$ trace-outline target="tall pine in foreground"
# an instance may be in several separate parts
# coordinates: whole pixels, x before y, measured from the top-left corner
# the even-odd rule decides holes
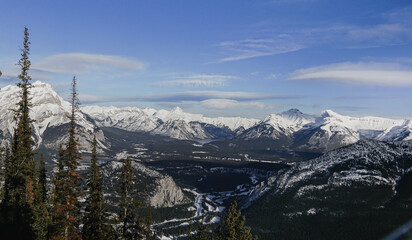
[[[121,174],[119,179],[117,183],[118,185],[117,192],[120,198],[119,208],[120,207],[118,222],[119,227],[118,231],[120,234],[120,238],[124,240],[135,239],[142,239],[142,235],[144,230],[141,225],[137,211],[143,205],[137,198],[138,192],[136,188],[137,179],[134,172],[130,158],[127,158],[123,165]]]
[[[12,150],[11,155],[6,165],[4,180],[4,198],[1,203],[0,210],[1,215],[0,220],[0,234],[7,236],[13,236],[14,239],[31,239],[35,238],[33,229],[34,219],[33,213],[34,193],[36,173],[35,168],[34,153],[32,149],[34,142],[31,137],[32,132],[31,125],[32,121],[29,116],[31,104],[30,105],[29,90],[31,86],[30,82],[31,78],[28,73],[31,65],[29,58],[30,50],[30,46],[28,29],[25,27],[24,34],[23,48],[21,48],[21,57],[18,63],[21,69],[21,73],[18,77],[20,80],[17,85],[20,89],[20,100],[17,104],[17,109],[14,117],[17,122],[12,141]]]
[[[237,204],[235,200],[230,206],[226,217],[223,222],[223,226],[219,228],[219,230],[216,239],[219,240],[258,240],[257,236],[252,235],[250,227],[246,228],[244,225],[246,221],[244,216],[242,216],[241,212],[237,210]]]
[[[87,187],[89,191],[88,197],[86,201],[87,205],[86,205],[83,230],[82,236],[84,240],[97,240],[106,239],[110,229],[107,224],[106,217],[106,209],[102,189],[102,182],[100,170],[100,167],[98,166],[97,151],[96,149],[97,145],[96,137],[94,136],[92,148],[91,165],[87,183]]]
[[[51,220],[50,215],[48,209],[48,204],[46,175],[45,164],[43,156],[41,154],[39,166],[37,172],[37,179],[35,187],[35,200],[33,205],[34,209],[34,216],[35,220],[33,226],[36,236],[36,240],[46,240],[48,235],[48,230]]]
[[[49,232],[52,239],[61,239],[64,231],[64,224],[65,220],[64,209],[64,186],[63,186],[65,178],[64,165],[63,160],[64,162],[64,151],[62,145],[60,144],[58,153],[57,162],[57,171],[53,179],[53,187],[51,195],[51,201],[52,205],[51,212],[52,222],[49,228]]]
[[[81,196],[81,191],[80,186],[81,176],[76,172],[79,161],[81,159],[81,155],[78,150],[78,143],[76,139],[76,134],[75,129],[76,123],[76,119],[75,115],[78,110],[78,100],[76,86],[76,79],[74,76],[72,82],[71,107],[71,112],[69,126],[69,136],[64,153],[63,161],[64,165],[59,181],[59,185],[54,187],[60,191],[58,197],[59,199],[54,207],[53,214],[57,219],[53,218],[53,228],[52,239],[59,239],[68,240],[81,239],[79,228],[81,218],[80,211],[80,203],[78,198]]]

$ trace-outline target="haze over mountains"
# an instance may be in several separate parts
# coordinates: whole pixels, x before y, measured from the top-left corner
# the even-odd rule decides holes
[[[362,139],[371,139],[384,141],[412,140],[411,128],[412,126],[411,119],[392,119],[376,117],[356,117],[344,116],[330,110],[323,111],[320,116],[316,116],[305,114],[296,109],[291,109],[285,112],[269,115],[262,120],[238,117],[222,117],[212,118],[197,114],[186,113],[178,107],[171,110],[158,110],[150,108],[142,109],[135,107],[116,108],[118,107],[84,106],[77,115],[78,126],[81,137],[80,141],[85,148],[91,141],[92,132],[96,134],[102,149],[108,148],[110,144],[106,140],[100,127],[111,127],[134,132],[143,132],[183,140],[222,140],[228,142],[251,141],[262,140],[275,143],[281,149],[290,149],[302,151],[322,152],[330,150],[356,142]],[[30,117],[35,120],[33,124],[37,148],[42,144],[51,148],[64,141],[64,136],[58,134],[69,120],[67,116],[70,110],[70,104],[57,94],[49,84],[38,81],[33,84],[31,92],[33,106]],[[1,117],[0,128],[0,136],[3,142],[11,137],[14,125],[13,117],[13,110],[18,99],[18,87],[9,85],[0,90],[0,113]]]

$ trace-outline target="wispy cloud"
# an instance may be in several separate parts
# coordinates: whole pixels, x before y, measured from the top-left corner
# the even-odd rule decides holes
[[[332,81],[353,84],[371,86],[412,86],[412,69],[398,64],[390,63],[364,63],[341,63],[321,66],[299,70],[293,73],[288,79],[291,80],[307,80],[328,81]]]
[[[177,79],[172,80],[162,81],[154,83],[156,85],[164,87],[176,86],[187,87],[219,87],[224,86],[229,79],[233,79],[237,78],[235,76],[223,75],[210,75],[203,74],[199,75],[191,75],[186,77],[182,77]]]
[[[206,108],[215,109],[226,109],[243,108],[264,109],[274,109],[276,105],[267,105],[261,102],[241,102],[231,99],[208,99],[201,102],[201,105]]]
[[[249,39],[234,41],[229,41],[220,43],[219,46],[226,52],[231,55],[218,60],[218,62],[226,62],[246,59],[264,56],[275,55],[290,52],[296,51],[304,48],[304,46],[290,40],[288,35],[280,35],[273,39],[265,38],[267,39]]]
[[[217,62],[226,62],[280,54],[297,51],[306,48],[322,45],[331,45],[342,48],[371,48],[404,44],[412,42],[412,7],[396,10],[381,15],[381,23],[373,25],[359,25],[340,23],[321,23],[316,26],[309,28],[300,28],[292,27],[286,30],[280,30],[276,24],[272,24],[268,22],[264,22],[247,27],[246,32],[249,37],[244,39],[222,42],[218,45],[221,49],[224,57],[220,58]],[[307,2],[304,0],[300,0],[286,1],[281,0],[272,2],[276,3]]]
[[[228,99],[238,101],[251,101],[271,99],[295,99],[302,98],[302,96],[292,95],[279,95],[259,93],[249,92],[234,92],[212,91],[188,91],[186,92],[165,93],[157,94],[138,95],[132,96],[107,96],[99,98],[99,96],[95,96],[94,99],[90,96],[88,96],[89,102],[85,102],[85,99],[83,99],[83,103],[110,102],[175,102],[199,102],[204,101],[210,99]]]
[[[33,64],[32,69],[46,72],[55,73],[65,73],[74,74],[85,73],[94,70],[102,70],[102,69],[106,70],[109,68],[120,69],[141,70],[145,68],[145,65],[141,62],[135,59],[126,57],[110,55],[95,54],[79,53],[67,53],[65,54],[61,54],[50,56],[39,62],[35,64]]]

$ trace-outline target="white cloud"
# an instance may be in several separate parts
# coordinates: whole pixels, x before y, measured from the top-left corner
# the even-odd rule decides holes
[[[226,84],[227,80],[236,78],[237,77],[226,75],[208,75],[202,74],[204,75],[193,75],[173,80],[164,81],[156,82],[155,85],[168,87],[171,86],[194,87],[218,87],[223,86]]]
[[[340,63],[338,64],[334,64],[298,70],[292,74],[288,79],[291,80],[307,80],[330,81],[361,85],[374,86],[412,86],[412,69],[406,67],[398,64],[388,63]]]
[[[67,53],[65,54],[60,54],[51,56],[46,58],[40,62],[32,65],[32,69],[48,72],[55,73],[65,73],[74,74],[85,73],[97,69],[102,70],[106,70],[109,68],[121,69],[140,70],[144,69],[144,64],[136,59],[119,56],[109,55],[96,54],[78,53]]]
[[[264,103],[260,102],[241,102],[231,99],[208,99],[201,102],[201,105],[206,108],[217,109],[223,109],[244,108],[265,109],[274,109],[275,105],[265,105]]]

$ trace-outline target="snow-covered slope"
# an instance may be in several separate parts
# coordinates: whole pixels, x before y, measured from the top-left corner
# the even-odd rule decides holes
[[[322,112],[321,116],[315,119],[315,121],[308,124],[301,130],[295,134],[295,146],[302,150],[316,150],[327,151],[353,143],[357,142],[361,139],[394,140],[407,140],[411,138],[408,131],[408,124],[405,125],[405,120],[397,120],[375,117],[360,117],[360,118],[341,115],[330,110]],[[394,134],[395,129],[403,125],[403,135]]]
[[[254,126],[247,130],[238,137],[246,139],[266,138],[277,139],[281,137],[292,137],[292,135],[303,127],[307,124],[314,120],[314,117],[310,115],[304,114],[297,109],[291,109],[287,111],[277,114],[271,114],[261,121]]]
[[[197,114],[187,113],[178,107],[171,110],[158,110],[150,108],[141,109],[136,107],[119,108],[115,107],[85,106],[77,114],[78,130],[81,136],[80,141],[84,149],[88,148],[92,133],[96,134],[101,146],[107,145],[103,133],[98,127],[114,127],[129,131],[142,131],[183,140],[210,139],[229,139],[234,138],[241,141],[253,141],[257,139],[267,142],[274,140],[272,145],[278,144],[279,148],[306,151],[324,152],[356,142],[362,139],[374,139],[383,141],[406,140],[412,139],[411,129],[412,124],[410,119],[397,120],[375,117],[356,117],[344,116],[329,110],[324,111],[319,117],[305,114],[296,109],[276,114],[271,114],[262,120],[234,117],[220,117],[212,118]],[[65,140],[64,129],[69,120],[70,104],[62,99],[49,85],[38,81],[34,83],[31,91],[33,107],[30,115],[35,121],[33,125],[34,137],[36,141],[36,146],[56,147]],[[11,134],[15,125],[12,109],[16,107],[19,89],[15,86],[6,86],[0,90],[0,139],[3,143],[11,138]]]
[[[289,169],[280,171],[258,186],[249,194],[248,202],[244,202],[248,206],[252,202],[261,197],[267,192],[271,191],[271,194],[283,194],[293,190],[295,200],[315,191],[319,191],[329,188],[333,189],[342,186],[351,186],[357,183],[368,186],[388,185],[391,189],[395,190],[395,186],[400,177],[412,170],[412,141],[407,141],[401,142],[389,143],[372,140],[362,140],[355,144],[329,152],[318,158],[312,160],[297,163]]]
[[[326,153],[322,156],[312,160],[299,162],[287,169],[280,170],[252,190],[247,198],[239,203],[245,209],[251,228],[260,230],[261,237],[267,239],[289,239],[291,235],[298,239],[381,239],[412,218],[412,141],[392,142],[384,142],[372,140],[361,140],[354,144]]]
[[[32,125],[36,147],[38,147],[43,144],[47,147],[57,148],[60,143],[65,142],[67,136],[64,131],[61,131],[69,121],[70,112],[71,110],[70,103],[64,100],[53,90],[49,84],[38,81],[33,83],[30,92],[32,107],[30,111],[30,116],[33,121]],[[16,109],[16,104],[19,100],[19,93],[20,89],[16,86],[10,85],[0,89],[0,138],[5,142],[10,140],[16,123],[13,118],[14,113],[11,109]],[[76,113],[77,129],[79,136],[79,141],[83,150],[88,149],[94,134],[95,133],[101,147],[105,147],[104,144],[105,139],[102,131],[95,125],[94,121],[82,112]],[[43,137],[47,135],[47,140]]]
[[[129,107],[121,108],[113,107],[87,106],[82,108],[82,111],[88,114],[93,118],[94,118],[98,125],[104,127],[114,127],[130,131],[143,131],[147,132],[151,131],[160,125],[163,122],[158,118],[154,117],[150,109],[140,109],[136,107]]]
[[[110,107],[86,106],[81,109],[95,119],[99,126],[120,128],[124,130],[133,131],[143,131],[183,140],[196,139],[204,139],[215,138],[216,133],[209,132],[209,130],[203,126],[207,124],[215,126],[215,130],[220,127],[224,132],[228,129],[234,132],[240,128],[248,129],[259,121],[258,120],[238,117],[221,117],[213,118],[205,117],[200,114],[193,114],[184,112],[181,108],[177,107],[171,110],[157,110],[150,108],[140,109],[136,107],[117,108],[112,106]]]

